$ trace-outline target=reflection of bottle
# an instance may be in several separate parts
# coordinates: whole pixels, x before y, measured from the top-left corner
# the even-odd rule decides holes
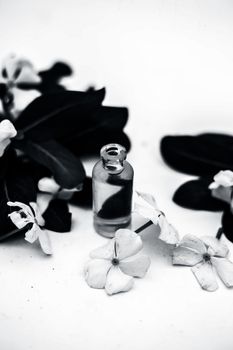
[[[133,168],[126,160],[126,152],[125,148],[118,144],[108,144],[102,148],[100,152],[101,158],[94,167],[92,179],[93,193],[94,228],[97,232],[109,238],[113,237],[115,232],[117,229],[129,226],[131,221],[131,206],[132,198],[133,176]]]

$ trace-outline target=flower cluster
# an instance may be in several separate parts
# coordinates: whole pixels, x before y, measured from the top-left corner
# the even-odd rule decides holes
[[[39,191],[50,193],[52,195],[47,197],[49,202],[45,211],[42,215],[45,222],[43,228],[57,232],[67,232],[71,230],[72,222],[72,214],[69,209],[69,204],[90,208],[92,201],[91,179],[86,174],[81,158],[83,156],[87,157],[98,153],[100,148],[107,143],[111,137],[129,150],[130,142],[123,129],[128,119],[128,110],[124,107],[115,107],[102,105],[105,95],[105,88],[97,90],[93,88],[85,91],[69,91],[61,83],[62,79],[73,74],[70,66],[63,62],[56,62],[47,69],[37,71],[29,60],[11,55],[4,60],[0,72],[0,190],[2,194],[0,205],[0,225],[2,229],[0,233],[0,241],[10,236],[17,235],[20,229],[15,228],[8,216],[11,212],[7,202],[20,202],[26,205],[35,202]]]
[[[88,263],[85,269],[85,277],[89,286],[93,288],[104,288],[109,295],[130,290],[133,284],[133,277],[143,277],[150,265],[149,258],[145,256],[134,256],[142,246],[142,240],[138,233],[148,226],[154,224],[160,228],[159,238],[168,244],[173,245],[172,256],[173,265],[178,265],[191,266],[194,274],[201,287],[207,291],[215,291],[218,287],[217,281],[214,273],[214,269],[227,287],[233,287],[233,263],[227,259],[229,251],[226,245],[219,239],[209,236],[204,236],[201,239],[193,235],[186,235],[180,240],[177,230],[168,222],[164,213],[158,209],[155,199],[151,194],[135,192],[134,211],[150,221],[147,224],[136,230],[136,232],[121,229],[117,231],[114,238],[104,246],[93,251],[90,255],[92,259]]]
[[[78,205],[91,202],[91,179],[87,177],[80,156],[96,153],[113,135],[115,141],[122,144],[129,150],[130,143],[123,130],[128,118],[127,109],[122,107],[107,107],[102,105],[106,89],[81,91],[67,91],[60,83],[60,78],[72,74],[69,66],[61,62],[56,64],[48,70],[37,72],[29,61],[12,55],[3,62],[1,71],[0,90],[0,98],[2,105],[0,116],[0,184],[2,196],[0,206],[0,224],[6,231],[0,233],[0,240],[23,230],[25,234],[25,240],[30,243],[38,241],[45,255],[52,255],[52,250],[49,235],[45,229],[62,232],[70,231],[71,225],[71,215],[67,202]],[[90,287],[105,290],[108,295],[129,291],[133,287],[134,277],[144,277],[150,266],[149,256],[137,254],[143,249],[142,239],[139,234],[146,226],[154,225],[159,232],[159,239],[172,246],[173,250],[172,257],[173,264],[191,266],[192,271],[202,288],[208,291],[215,291],[218,287],[214,270],[227,287],[233,287],[233,264],[228,258],[228,249],[219,238],[208,237],[198,238],[188,234],[180,240],[177,230],[171,225],[163,211],[158,207],[153,196],[149,194],[136,192],[134,200],[134,211],[147,219],[147,223],[134,232],[127,229],[120,229],[115,233],[115,237],[102,247],[97,249],[91,253],[91,259],[85,267],[85,279]],[[232,238],[233,206],[233,169],[225,170],[232,160],[232,149],[229,137],[206,134],[191,138],[184,137],[178,138],[168,137],[163,140],[161,147],[164,158],[172,165],[183,171],[204,177],[197,180],[191,181],[180,188],[174,197],[176,202],[191,208],[210,210],[224,210],[221,231]],[[51,200],[44,213],[40,213],[36,200],[38,187],[40,191],[50,193]],[[230,145],[228,154],[225,146],[220,148],[223,138]],[[213,169],[217,172],[212,183],[209,183],[209,176],[214,174]],[[22,105],[18,99],[22,91],[24,96]],[[212,157],[213,149],[205,145],[213,145],[216,154]],[[214,137],[221,137],[215,142]]]

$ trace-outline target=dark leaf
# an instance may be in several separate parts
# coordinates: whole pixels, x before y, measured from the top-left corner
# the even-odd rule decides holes
[[[69,151],[62,146],[56,142],[51,140],[46,142],[37,143],[32,141],[23,140],[17,142],[17,147],[26,153],[30,157],[35,161],[41,164],[49,169],[52,173],[56,182],[62,187],[67,189],[75,187],[82,183],[85,177],[85,171],[82,164],[80,160]]]
[[[225,210],[222,216],[222,224],[223,232],[228,239],[229,240],[232,242],[233,242],[233,215],[230,210],[230,209],[226,210]]]
[[[221,146],[225,145],[226,146],[232,149],[233,149],[233,137],[232,135],[215,133],[205,133],[199,135],[200,139],[203,139],[211,143],[213,143],[213,142],[218,145]]]
[[[101,106],[101,108],[95,111],[94,112],[92,118],[93,122],[97,125],[100,124],[100,127],[107,130],[117,131],[118,130],[122,130],[126,124],[128,119],[128,109],[125,107],[119,107]]]
[[[178,188],[173,197],[174,202],[179,205],[186,208],[198,210],[221,211],[228,206],[225,202],[219,200],[212,197],[211,192],[208,188],[211,181],[205,178],[201,178],[197,180],[192,180],[185,183]]]
[[[13,209],[7,205],[7,201],[19,201],[27,204],[30,202],[36,202],[37,190],[36,184],[32,178],[27,174],[21,165],[16,158],[14,159],[10,158],[8,164],[5,160],[5,172],[4,170],[5,176],[0,178],[0,228],[1,226],[0,235],[0,241],[19,232],[23,230],[18,230],[8,217],[8,215]]]
[[[70,200],[70,202],[71,204],[83,207],[90,208],[92,207],[92,178],[88,177],[86,177],[83,183],[83,187],[82,191],[78,192],[75,192]]]
[[[84,126],[88,128],[92,127],[91,121],[88,117],[91,112],[98,109],[104,99],[105,93],[105,89],[101,89],[90,93],[85,92],[65,91],[58,93],[43,95],[37,98],[25,108],[16,121],[16,128],[28,138],[35,140],[43,141],[53,138],[57,139],[72,138],[76,133],[77,128],[83,130]]]
[[[68,203],[66,201],[59,199],[52,199],[49,204],[46,210],[43,214],[43,217],[45,221],[45,227],[46,229],[58,232],[69,232],[71,229],[71,219],[72,215],[69,211]]]
[[[219,134],[203,134],[196,136],[167,136],[162,139],[161,144],[161,152],[164,159],[170,166],[179,171],[191,174],[203,176],[212,176],[221,170],[230,169],[228,170],[233,170],[233,137],[229,135]]]
[[[130,141],[128,137],[124,132],[120,131],[119,132],[100,129],[101,130],[96,130],[88,134],[88,142],[86,142],[86,136],[81,136],[69,141],[63,142],[62,143],[75,154],[79,156],[80,155],[97,155],[99,156],[101,148],[105,145],[109,143],[117,143],[125,147],[128,153],[130,146]]]
[[[4,153],[2,157],[0,157],[0,182],[4,177],[5,179],[6,174],[8,170],[11,166],[17,159],[16,153],[13,148],[9,147]]]
[[[38,184],[38,182],[41,178],[45,177],[49,177],[51,176],[51,172],[49,169],[33,160],[24,156],[23,157],[19,157],[20,163],[21,161],[22,166],[27,174],[34,179],[35,183]]]
[[[69,148],[73,152],[78,155],[93,154],[99,154],[101,147],[108,143],[118,143],[124,146],[128,152],[130,146],[130,142],[128,138],[122,131],[127,122],[128,118],[128,112],[127,108],[121,107],[107,107],[101,106],[99,109],[89,114],[86,118],[82,118],[82,116],[79,116],[79,123],[78,127],[73,135],[68,135],[68,137],[63,137],[61,140],[62,144]],[[88,137],[88,143],[86,141]]]

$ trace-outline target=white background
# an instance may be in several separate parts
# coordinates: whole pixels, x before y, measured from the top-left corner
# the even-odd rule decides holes
[[[164,164],[159,152],[159,143],[162,136],[168,134],[193,134],[204,131],[221,131],[232,133],[233,129],[233,2],[225,0],[174,1],[150,0],[138,1],[126,0],[54,0],[26,1],[0,0],[0,52],[1,58],[12,52],[32,60],[37,69],[44,69],[58,59],[68,61],[74,67],[74,76],[64,81],[70,89],[86,89],[91,83],[98,87],[107,86],[106,105],[129,106],[130,118],[126,130],[132,141],[132,149],[128,157],[135,169],[135,188],[155,194],[159,205],[182,235],[189,233],[199,235],[215,235],[220,223],[221,213],[197,212],[183,209],[175,205],[171,199],[176,188],[191,177],[174,172]],[[233,291],[226,288],[219,281],[219,289],[215,294],[202,291],[188,267],[172,267],[168,248],[157,239],[152,228],[144,233],[145,251],[151,256],[152,265],[145,279],[135,281],[134,289],[128,293],[108,297],[103,290],[90,289],[83,280],[82,271],[91,250],[104,243],[105,239],[95,234],[92,225],[92,212],[72,207],[74,221],[72,232],[64,234],[51,233],[54,251],[54,257],[44,257],[37,246],[32,246],[23,240],[1,243],[0,249],[0,350],[46,350],[54,348],[58,350],[127,349],[166,350],[174,349],[185,350],[231,350],[233,346]],[[86,164],[87,172],[91,172],[92,162]]]

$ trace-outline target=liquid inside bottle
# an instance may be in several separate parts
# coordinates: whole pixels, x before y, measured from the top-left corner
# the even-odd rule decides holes
[[[96,164],[93,169],[93,200],[94,226],[96,231],[106,237],[114,237],[115,232],[117,229],[130,226],[131,220],[132,191],[133,187],[133,168],[126,160],[126,152],[125,148],[117,144],[108,144],[102,148],[100,152],[101,158]]]

